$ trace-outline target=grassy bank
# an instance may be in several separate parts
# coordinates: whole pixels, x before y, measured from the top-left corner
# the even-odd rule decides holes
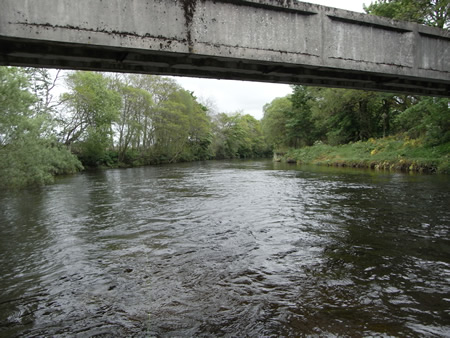
[[[426,146],[421,139],[411,139],[401,136],[393,136],[380,139],[371,139],[365,142],[359,142],[336,146],[331,146],[323,144],[317,144],[313,146],[299,149],[291,149],[278,159],[288,162],[302,164],[312,164],[332,166],[340,166],[377,169],[382,170],[392,170],[436,173],[445,173],[450,174],[450,143],[443,144],[435,147]]]

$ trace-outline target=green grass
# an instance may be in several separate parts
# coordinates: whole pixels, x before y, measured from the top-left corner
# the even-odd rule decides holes
[[[412,139],[402,136],[391,136],[380,139],[369,139],[368,141],[352,143],[338,146],[331,146],[321,143],[310,147],[306,147],[299,149],[291,149],[284,155],[283,160],[287,162],[296,162],[300,164],[310,164],[365,168],[370,168],[382,170],[394,170],[424,172],[434,172],[450,174],[450,143],[448,143],[433,147],[426,146],[421,139]]]

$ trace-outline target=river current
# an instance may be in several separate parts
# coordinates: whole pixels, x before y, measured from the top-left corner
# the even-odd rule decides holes
[[[450,177],[315,167],[298,167],[263,161],[212,161],[207,162],[91,172],[58,179],[56,184],[39,189],[0,193],[0,337],[50,337],[291,337],[314,336],[450,336]]]

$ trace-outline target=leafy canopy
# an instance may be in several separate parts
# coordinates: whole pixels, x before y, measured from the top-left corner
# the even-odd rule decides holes
[[[368,6],[364,6],[366,13],[390,18],[400,20],[409,21],[440,28],[449,28],[449,10],[450,6],[448,0],[379,0],[372,3]]]

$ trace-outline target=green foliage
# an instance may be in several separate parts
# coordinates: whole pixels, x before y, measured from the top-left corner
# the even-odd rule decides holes
[[[166,101],[161,104],[154,122],[155,142],[155,147],[158,153],[164,156],[168,162],[185,161],[204,159],[207,155],[205,146],[208,142],[209,133],[210,129],[209,124],[209,120],[206,113],[191,93],[179,88],[171,94]]]
[[[213,129],[214,140],[212,144],[212,150],[215,158],[219,159],[234,158],[239,157],[238,150],[240,141],[243,135],[243,132],[239,125],[240,114],[229,115],[222,113],[217,115],[213,121],[214,128]]]
[[[450,100],[445,98],[436,98],[428,97],[422,99],[416,104],[405,110],[396,117],[397,124],[402,126],[404,131],[408,133],[411,138],[424,137],[426,144],[433,146],[448,142],[450,141]]]
[[[448,99],[425,98],[349,90],[310,88],[294,85],[292,95],[274,100],[264,107],[264,117],[261,122],[249,115],[239,113],[210,115],[208,108],[198,102],[193,93],[182,89],[173,79],[143,75],[110,75],[82,72],[70,73],[66,80],[68,92],[63,94],[59,103],[54,101],[51,91],[55,84],[46,70],[0,67],[0,185],[6,187],[47,184],[53,180],[54,175],[77,172],[83,167],[69,149],[88,167],[104,166],[108,167],[129,166],[210,159],[241,158],[268,156],[274,150],[283,150],[289,147],[304,147],[288,154],[295,160],[314,163],[334,163],[357,166],[395,166],[411,168],[433,168],[446,173],[449,167],[450,115]],[[385,138],[374,142],[374,138],[396,134],[405,135],[409,138]],[[349,142],[347,146],[338,146],[339,152],[333,156],[334,148],[329,145],[341,145]]]
[[[193,93],[184,90],[171,79],[153,76],[139,75],[116,75],[108,77],[101,74],[77,72],[68,76],[67,83],[70,91],[62,96],[66,109],[65,114],[61,114],[63,129],[62,138],[87,166],[124,166],[199,160],[214,158],[226,158],[260,156],[267,154],[267,147],[263,137],[260,122],[249,116],[238,116],[230,117],[221,113],[213,121],[208,114],[208,108],[199,103]],[[117,156],[110,156],[113,149]]]
[[[122,103],[119,117],[116,123],[116,134],[118,134],[118,138],[116,146],[119,163],[132,163],[135,161],[131,158],[137,157],[137,153],[135,156],[130,156],[129,148],[137,148],[145,141],[148,122],[151,117],[151,110],[154,104],[150,93],[144,89],[135,87],[130,83],[123,81],[116,79],[114,86],[122,98]]]
[[[286,127],[287,131],[287,136],[290,140],[290,144],[294,144],[294,146],[303,146],[312,145],[316,139],[318,131],[314,124],[312,112],[312,107],[316,98],[313,94],[310,88],[302,86],[293,86],[293,93],[290,99],[292,103],[292,110],[287,115]]]
[[[27,186],[37,186],[52,183],[55,175],[68,174],[74,173],[82,169],[81,163],[62,145],[53,140],[37,138],[31,134],[26,134],[17,139],[13,142],[0,150],[0,186],[11,188],[19,188]]]
[[[264,111],[264,116],[262,120],[262,130],[267,141],[270,146],[274,148],[279,148],[289,144],[289,139],[287,136],[287,128],[286,126],[289,114],[292,110],[292,102],[289,95],[288,97],[278,98],[274,99],[271,103],[266,104],[263,109]]]
[[[0,186],[8,188],[19,188],[30,185],[40,185],[52,182],[54,175],[76,172],[82,168],[80,163],[65,147],[58,143],[51,130],[52,122],[48,113],[48,105],[37,104],[41,99],[32,93],[30,80],[34,80],[27,70],[8,67],[0,67]]]
[[[402,135],[398,135],[377,139],[370,139],[367,141],[361,141],[338,146],[332,146],[320,143],[316,145],[299,149],[292,149],[285,155],[285,160],[294,161],[303,164],[317,164],[322,165],[351,167],[409,171],[450,173],[449,160],[450,162],[450,143],[441,144],[440,146],[433,147],[426,145],[422,139],[411,139]]]
[[[102,74],[86,72],[74,72],[67,77],[66,82],[69,92],[62,94],[62,100],[66,106],[65,114],[70,117],[62,120],[64,127],[63,138],[65,143],[69,145],[88,138],[90,132],[96,132],[108,134],[112,122],[118,118],[118,109],[120,105],[120,97],[113,91],[108,88],[108,81]]]
[[[382,127],[382,118],[383,94],[371,92],[354,90],[334,89],[316,89],[316,102],[312,108],[314,121],[317,129],[321,135],[326,135],[322,139],[330,144],[335,145],[362,140],[366,140],[371,137],[375,137],[380,136]]]
[[[153,76],[139,75],[121,75],[113,78],[113,86],[120,94],[122,98],[122,106],[119,120],[114,126],[116,138],[115,142],[120,166],[137,165],[183,161],[201,160],[210,158],[209,146],[211,142],[211,127],[206,108],[197,102],[193,93],[184,90],[171,79]]]
[[[301,86],[293,86],[294,93],[288,97],[275,99],[272,103],[265,106],[265,114],[262,122],[265,135],[269,143],[276,149],[312,145],[315,141],[320,141],[335,145],[382,136],[390,133],[392,128],[392,120],[397,113],[397,109],[392,100],[393,95],[353,90],[314,88],[308,88]]]
[[[33,112],[30,107],[36,102],[36,98],[27,90],[29,82],[25,72],[17,68],[0,67],[0,145],[5,146],[13,141],[19,135],[25,132],[30,126],[29,119],[33,116]]]
[[[378,0],[366,7],[364,7],[366,13],[401,20],[410,21],[441,28],[449,27],[449,16],[448,12],[450,7],[448,0]]]
[[[104,164],[104,158],[109,147],[113,146],[112,135],[112,123],[118,120],[121,103],[121,99],[119,95],[116,91],[109,89],[110,84],[108,79],[100,73],[84,72],[74,72],[67,77],[66,83],[70,91],[63,94],[62,99],[66,106],[66,114],[70,118],[62,118],[63,126],[63,133],[62,137],[66,145],[70,146],[75,145],[79,152],[79,157],[86,166],[96,166]]]
[[[275,149],[279,149],[287,147],[296,147],[310,145],[315,141],[317,132],[314,125],[312,114],[312,108],[315,98],[312,94],[310,88],[302,86],[293,86],[293,94],[283,98],[276,98],[271,103],[264,106],[264,116],[262,120],[263,130],[268,143]]]
[[[338,145],[407,132],[411,138],[424,138],[427,144],[432,145],[448,142],[449,138],[450,110],[450,104],[448,99],[427,97],[419,97],[353,90],[322,88],[307,88],[296,86],[293,94],[283,98],[277,98],[271,103],[265,106],[265,113],[262,123],[266,138],[275,148],[294,147],[309,145],[319,141],[332,145]]]
[[[237,158],[264,157],[270,153],[270,149],[265,142],[260,121],[249,115],[243,115],[239,113],[229,115],[221,113],[217,115],[213,123],[213,141],[211,145],[213,156],[218,159]]]
[[[265,142],[262,134],[262,130],[260,121],[256,120],[253,116],[247,114],[240,116],[237,122],[237,129],[240,130],[241,138],[238,145],[238,157],[243,158],[260,157],[264,156],[267,152],[267,146]]]
[[[279,98],[264,107],[263,129],[266,139],[275,150],[281,150],[290,147],[301,147],[321,142],[331,145],[339,145],[406,132],[410,137],[419,138],[429,146],[436,146],[449,141],[449,99],[424,98],[409,96],[353,90],[317,88],[308,88],[295,85],[293,94],[284,98]],[[449,27],[448,11],[449,7],[448,0],[378,0],[365,7],[367,13],[395,19],[407,20],[442,28]]]

